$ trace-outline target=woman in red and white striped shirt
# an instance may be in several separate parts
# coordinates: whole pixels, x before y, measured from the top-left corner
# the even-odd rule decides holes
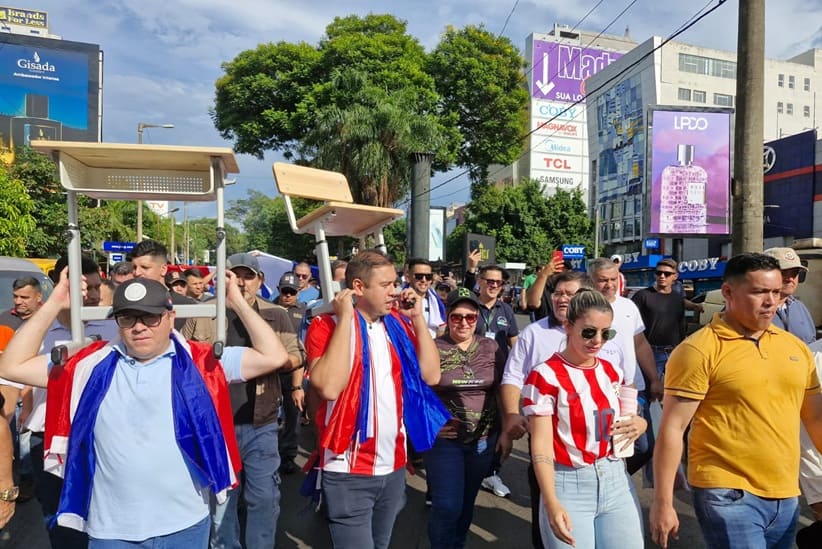
[[[620,415],[618,393],[624,375],[617,366],[597,357],[604,343],[617,335],[611,327],[613,312],[606,298],[598,292],[582,290],[569,303],[566,322],[567,344],[563,350],[535,368],[528,377],[523,388],[523,410],[530,422],[532,461],[541,492],[540,529],[545,546],[552,549],[565,547],[638,549],[644,546],[639,505],[623,460],[613,457],[614,445],[611,437],[620,438],[620,446],[632,444],[647,428],[647,422],[634,414],[618,422],[613,420]]]

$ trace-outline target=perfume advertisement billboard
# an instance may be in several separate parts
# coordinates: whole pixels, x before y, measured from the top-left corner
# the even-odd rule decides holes
[[[28,145],[32,139],[76,141],[99,141],[99,87],[100,81],[99,46],[53,39],[6,34],[0,37],[0,109],[0,156],[7,161],[13,160],[13,152],[16,147]]]
[[[731,229],[730,184],[731,162],[731,111],[726,109],[675,110],[655,108],[649,113],[650,173],[650,234],[693,236],[715,236],[728,235]]]

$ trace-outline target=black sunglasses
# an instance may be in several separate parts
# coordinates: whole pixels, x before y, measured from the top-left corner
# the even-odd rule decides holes
[[[161,323],[164,313],[159,314],[127,315],[115,316],[115,321],[120,328],[128,329],[131,328],[139,321],[145,326],[151,328],[156,327]]]
[[[583,328],[580,333],[583,339],[587,340],[591,340],[596,336],[598,332],[596,328],[588,327],[590,328]],[[610,328],[608,329],[604,329],[600,331],[601,336],[604,341],[609,341],[615,338],[617,333],[615,329]]]
[[[294,290],[284,288],[279,291],[283,295],[290,296],[294,296],[298,294],[298,292]]]
[[[420,281],[424,279],[429,281],[433,280],[433,274],[431,273],[414,273],[414,275],[413,275],[415,279],[416,280]]]
[[[664,271],[657,270],[654,274],[657,276],[661,276],[666,278],[672,276],[677,273],[674,272]]]

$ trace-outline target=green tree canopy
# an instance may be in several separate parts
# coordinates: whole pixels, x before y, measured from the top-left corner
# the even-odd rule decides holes
[[[461,29],[448,27],[439,44],[429,58],[429,71],[434,75],[437,89],[441,97],[442,117],[454,121],[461,136],[457,164],[470,170],[472,182],[484,185],[490,164],[510,164],[518,158],[523,148],[522,138],[527,126],[527,112],[523,107],[529,101],[523,69],[525,65],[516,48],[508,38],[495,36],[482,27],[470,26]]]
[[[559,190],[552,196],[546,198],[543,186],[534,180],[524,180],[519,185],[507,187],[487,186],[468,204],[465,222],[457,227],[448,238],[447,249],[449,261],[460,263],[464,260],[464,235],[469,232],[488,235],[496,237],[496,257],[498,262],[509,261],[524,262],[532,266],[546,263],[550,258],[552,251],[564,244],[582,244],[593,250],[593,226],[586,209],[580,190],[567,191]]]
[[[35,204],[27,192],[23,181],[15,177],[12,172],[0,162],[0,255],[19,256],[24,256],[28,239],[35,229],[35,223],[34,210]]]
[[[268,150],[280,151],[290,159],[346,174],[356,201],[387,207],[405,194],[410,176],[409,153],[433,152],[435,169],[443,171],[454,164],[480,166],[474,172],[484,174],[490,162],[508,163],[517,153],[525,129],[527,94],[522,87],[521,58],[507,39],[496,39],[480,28],[461,32],[450,30],[436,54],[427,55],[417,39],[407,34],[406,23],[391,15],[337,17],[326,29],[326,36],[315,46],[283,42],[262,44],[221,65],[225,74],[216,82],[215,103],[211,113],[215,125],[223,137],[233,141],[237,151],[261,156]],[[453,77],[461,70],[467,70],[476,86],[461,86]]]

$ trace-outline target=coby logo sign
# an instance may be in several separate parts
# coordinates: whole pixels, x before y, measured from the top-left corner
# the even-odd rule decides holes
[[[537,107],[538,116],[565,119],[574,119],[578,113],[578,109],[574,107],[567,107],[560,105],[547,104],[543,103]]]
[[[720,258],[710,258],[684,261],[679,263],[678,270],[681,272],[697,272],[715,269]]]
[[[683,116],[674,116],[674,128],[678,130],[693,131],[704,131],[708,129],[708,121],[705,117],[687,116]]]

